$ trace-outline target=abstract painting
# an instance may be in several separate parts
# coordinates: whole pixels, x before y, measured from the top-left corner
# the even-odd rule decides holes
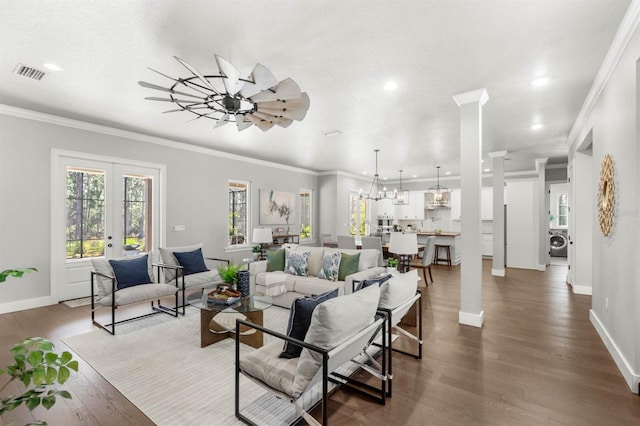
[[[296,193],[260,189],[260,225],[279,225],[283,224],[288,226],[294,222],[296,217],[295,213]]]

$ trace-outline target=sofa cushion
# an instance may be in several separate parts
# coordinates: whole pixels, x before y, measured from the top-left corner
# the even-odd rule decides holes
[[[158,248],[162,262],[168,265],[176,266],[180,266],[178,261],[173,252],[188,252],[193,251],[199,248],[203,248],[201,243],[196,245],[177,247],[172,247]],[[165,269],[164,273],[165,275],[165,281],[168,282],[175,279],[175,271],[171,269]]]
[[[183,271],[184,275],[189,275],[202,272],[205,272],[209,270],[206,266],[202,252],[201,248],[192,251],[182,252],[175,252],[173,253],[177,260],[179,264],[183,267]]]
[[[319,276],[320,270],[322,264],[322,260],[324,255],[324,247],[297,246],[294,251],[299,253],[302,252],[309,252],[308,265],[308,275]]]
[[[148,272],[148,255],[141,256],[130,259],[122,259],[118,260],[114,259],[108,260],[111,266],[117,282],[117,288],[120,289],[142,284],[148,284],[152,282]]]
[[[281,276],[283,282],[285,283],[286,291],[294,291],[295,289],[296,276],[289,274],[287,274],[283,271],[274,271],[272,272],[264,272],[256,274],[255,281],[256,285],[267,286],[267,276],[272,275],[277,275]]]
[[[358,272],[358,266],[360,254],[349,255],[342,253],[341,256],[340,266],[339,267],[338,280],[344,281],[346,276]]]
[[[402,303],[416,294],[418,278],[417,271],[415,269],[403,274],[398,273],[393,274],[391,278],[380,286],[380,293],[379,308],[394,309]]]
[[[240,359],[240,368],[247,374],[267,384],[274,389],[293,397],[291,390],[298,362],[298,358],[286,359],[278,356],[282,350],[282,342],[278,340],[267,344],[257,350],[242,355]]]
[[[330,290],[344,288],[344,281],[330,281],[315,277],[309,276],[307,277],[294,277],[295,279],[294,291],[307,295],[316,295],[324,293]]]
[[[321,266],[318,277],[327,280],[334,281],[338,280],[341,255],[340,251],[335,253],[328,253],[323,256]]]
[[[370,286],[358,292],[328,300],[318,305],[313,312],[310,325],[304,341],[325,349],[332,349],[373,322],[378,305],[381,289],[377,286]],[[322,356],[303,348],[296,370],[292,391],[293,395],[299,395],[304,391],[322,364]]]
[[[289,274],[300,276],[308,276],[308,260],[311,252],[306,251],[300,252],[296,251],[286,250],[285,253],[285,272]]]
[[[315,296],[309,296],[297,299],[292,303],[287,328],[287,336],[295,338],[303,341],[307,333],[311,320],[312,313],[316,306],[325,301],[338,296],[338,290],[337,289]],[[302,350],[301,346],[289,342],[285,342],[282,353],[278,356],[282,358],[294,358],[299,357]]]
[[[120,306],[150,300],[156,299],[167,296],[174,295],[179,289],[171,284],[155,283],[149,284],[141,284],[117,290],[115,294],[115,305]],[[98,300],[98,303],[104,306],[110,306],[113,294],[109,294]]]
[[[222,279],[217,271],[211,270],[207,270],[207,271],[190,275],[186,275],[184,278],[185,289],[200,287],[201,288],[208,287],[222,283]],[[179,277],[178,284],[181,286],[182,281]]]
[[[277,250],[266,250],[267,260],[267,272],[278,271],[284,271],[285,265],[285,249],[281,249]]]

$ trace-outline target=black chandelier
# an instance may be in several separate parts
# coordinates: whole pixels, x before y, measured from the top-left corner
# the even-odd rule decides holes
[[[143,87],[168,92],[170,97],[146,97],[147,100],[173,103],[178,107],[164,112],[165,113],[185,111],[195,115],[194,120],[205,118],[216,120],[215,129],[230,122],[235,122],[239,132],[253,125],[265,131],[277,125],[286,129],[294,120],[299,121],[304,118],[310,105],[309,95],[301,91],[297,83],[290,78],[280,81],[264,66],[258,63],[248,77],[241,79],[240,72],[229,62],[218,55],[214,55],[220,74],[216,75],[204,75],[194,67],[177,57],[173,57],[192,74],[184,78],[174,78],[152,69],[156,73],[173,81],[171,86],[165,87],[143,81],[137,82]]]
[[[448,205],[449,201],[449,189],[439,184],[439,174],[440,166],[437,166],[437,185],[429,188],[428,193],[428,204],[435,207],[440,206],[444,206]]]

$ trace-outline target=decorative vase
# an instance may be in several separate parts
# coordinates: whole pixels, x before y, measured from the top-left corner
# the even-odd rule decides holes
[[[250,276],[249,271],[238,271],[237,276],[237,290],[241,292],[241,297],[248,297],[250,294]]]

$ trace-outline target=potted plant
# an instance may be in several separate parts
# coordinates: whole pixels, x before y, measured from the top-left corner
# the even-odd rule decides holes
[[[237,273],[242,269],[243,265],[230,262],[227,266],[222,264],[218,265],[217,269],[220,276],[222,280],[230,286],[233,286],[237,281]]]
[[[55,389],[55,383],[64,384],[71,375],[71,370],[78,372],[78,361],[74,360],[70,352],[65,351],[60,354],[54,353],[54,345],[49,341],[40,337],[32,337],[15,344],[11,350],[14,362],[5,369],[0,369],[0,377],[5,373],[9,376],[9,380],[0,387],[0,416],[6,412],[14,410],[24,403],[30,411],[41,405],[48,410],[55,404],[57,396],[70,399],[71,395],[68,391]],[[4,282],[8,276],[19,278],[28,272],[37,271],[36,267],[23,269],[12,269],[0,271],[0,282]],[[21,395],[2,395],[3,391],[15,380],[20,380],[26,389]],[[30,424],[47,425],[45,421],[37,421]]]
[[[254,260],[258,261],[260,256],[261,250],[260,245],[256,245],[252,247],[252,251]]]
[[[387,264],[388,268],[395,269],[397,269],[398,263],[398,259],[394,258],[390,258],[387,260]]]

